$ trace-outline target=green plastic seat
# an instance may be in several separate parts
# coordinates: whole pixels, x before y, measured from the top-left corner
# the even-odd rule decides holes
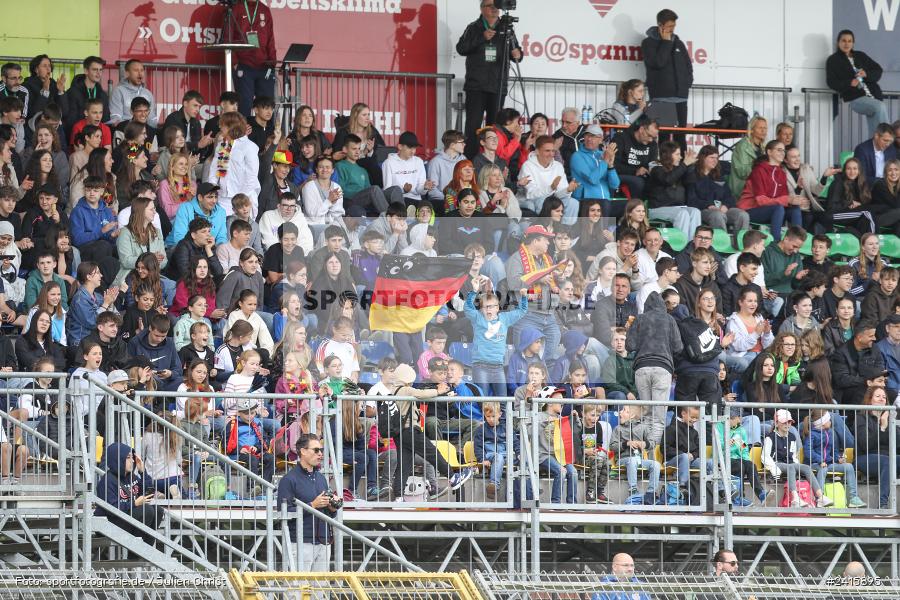
[[[666,227],[659,229],[664,241],[667,242],[674,252],[679,252],[685,248],[688,243],[687,235],[679,229]]]
[[[878,235],[882,256],[889,258],[896,259],[900,258],[900,239],[896,235],[888,234],[882,234]]]
[[[732,245],[731,237],[727,231],[719,229],[713,229],[713,240],[712,245],[715,251],[719,253],[719,254],[728,255],[735,253],[736,249]]]
[[[804,242],[799,250],[799,253],[805,256],[811,256],[812,250],[811,251],[812,241],[813,235],[807,235]]]
[[[857,257],[860,251],[859,239],[854,235],[846,233],[830,233],[826,235],[832,240],[832,247],[828,256],[834,256]]]

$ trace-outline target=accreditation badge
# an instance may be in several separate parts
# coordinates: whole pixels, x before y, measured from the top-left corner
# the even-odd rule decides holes
[[[485,46],[485,63],[493,63],[497,61],[497,48],[494,44],[489,44]]]
[[[247,43],[256,48],[260,47],[259,43],[259,39],[258,32],[252,31],[247,33]]]

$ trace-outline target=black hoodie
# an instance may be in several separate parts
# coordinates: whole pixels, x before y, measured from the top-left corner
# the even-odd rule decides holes
[[[672,374],[674,370],[674,356],[683,351],[683,345],[678,326],[674,318],[667,313],[664,301],[657,292],[652,292],[646,300],[643,314],[638,315],[628,333],[626,340],[626,349],[630,352],[635,352],[634,367],[635,371],[643,367],[662,367]]]
[[[89,95],[85,82],[86,77],[83,73],[74,77],[71,85],[69,89],[66,93],[66,109],[63,117],[65,126],[67,133],[71,131],[75,123],[84,118],[84,111],[89,99],[95,97],[102,100],[104,109],[103,113],[102,122],[106,123],[110,118],[108,93],[102,88],[101,83],[95,84],[94,91]]]

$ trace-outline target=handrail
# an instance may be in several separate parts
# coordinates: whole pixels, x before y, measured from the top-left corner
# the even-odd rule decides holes
[[[836,96],[839,95],[836,91],[829,88],[822,88],[802,87],[800,89],[801,93],[826,93],[831,94]],[[886,96],[892,96],[890,97],[900,96],[900,91],[896,91],[882,90],[882,94]]]
[[[171,540],[157,531],[152,529],[142,522],[135,519],[129,514],[121,511],[116,507],[108,503],[94,493],[89,499],[92,503],[106,511],[108,515],[104,515],[107,520],[112,516],[117,519],[121,519],[127,522],[130,526],[135,527],[143,533],[147,534],[171,549],[189,559],[203,566],[212,570],[216,570],[215,566],[207,560],[199,556],[193,552]]]
[[[354,70],[340,69],[308,68],[297,66],[290,69],[293,72],[300,72],[304,74],[339,75],[366,75],[380,77],[412,77],[426,79],[433,79],[452,80],[456,78],[456,75],[451,73],[429,73],[393,71]]]
[[[618,87],[622,82],[618,81],[592,80],[562,78],[522,77],[521,80],[525,83],[553,83],[567,85],[590,85]],[[749,86],[722,85],[706,84],[694,84],[691,89],[716,90],[752,91],[761,92],[776,92],[789,93],[793,91],[792,87]]]
[[[130,398],[107,386],[91,380],[91,384],[110,394],[142,415],[167,430],[174,433],[193,445],[198,447],[236,471],[249,478],[262,487],[272,490],[276,489],[274,484],[269,482],[211,446],[202,440],[196,438],[180,428],[167,421]],[[167,393],[161,391],[160,396]]]

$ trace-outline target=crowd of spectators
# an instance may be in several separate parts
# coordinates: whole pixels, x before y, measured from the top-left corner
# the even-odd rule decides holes
[[[798,476],[814,481],[812,503],[825,507],[834,501],[821,491],[826,472],[843,472],[850,507],[864,507],[855,485],[856,470],[880,481],[880,506],[887,507],[889,488],[885,405],[895,403],[900,385],[900,306],[897,269],[881,254],[879,233],[900,234],[900,123],[880,123],[843,165],[819,170],[803,161],[789,124],[780,123],[772,140],[767,119],[757,114],[726,163],[714,145],[692,152],[678,139],[662,139],[657,121],[644,113],[643,81],[625,81],[618,101],[628,126],[612,136],[596,123],[582,123],[576,108],[561,110],[559,131],[550,132],[548,116],[499,107],[491,126],[442,133],[440,151],[424,163],[417,133],[406,130],[389,149],[364,103],[356,103],[330,138],[317,128],[315,108],[301,105],[288,133],[273,121],[274,99],[256,94],[250,119],[237,111],[242,99],[232,91],[220,94],[217,117],[200,123],[201,94],[191,89],[160,124],[140,60],[126,62],[124,79],[110,91],[102,88],[103,59],[89,56],[67,90],[46,56],[36,56],[23,83],[15,64],[2,67],[6,93],[0,99],[0,361],[5,371],[70,372],[74,378],[132,390],[185,392],[371,394],[371,403],[342,402],[343,431],[333,432],[354,475],[344,495],[354,498],[365,475],[367,500],[400,499],[414,463],[425,466],[427,494],[433,498],[467,483],[473,469],[452,469],[443,454],[424,449],[423,439],[472,442],[491,499],[500,497],[508,445],[517,461],[520,438],[505,427],[503,402],[428,402],[438,396],[541,399],[539,463],[552,479],[552,502],[576,502],[580,477],[573,464],[586,464],[584,501],[608,503],[606,484],[613,454],[627,476],[628,497],[651,503],[668,492],[660,484],[660,468],[674,467],[677,496],[690,496],[690,471],[707,465],[697,434],[698,409],[628,406],[632,400],[698,400],[713,408],[727,398],[772,406],[731,411],[716,434],[731,441],[733,467],[763,505],[770,494],[748,457],[757,446],[770,473],[788,472],[793,506],[807,503],[795,489]],[[310,402],[227,398],[219,403],[186,396],[154,409],[194,437],[210,440],[270,481],[279,468],[271,451],[278,438],[310,433]],[[385,332],[370,328],[366,302],[386,255],[463,256],[472,262],[461,288],[420,333]],[[141,465],[157,493],[180,498],[201,476],[200,453],[184,450],[187,468],[167,454],[162,435],[144,435]],[[655,48],[654,85],[667,82],[665,54],[679,49],[673,12],[663,11],[649,43]],[[28,457],[44,454],[34,442],[3,431],[2,477],[17,483]],[[38,393],[11,398],[10,414],[46,428],[55,409]],[[424,403],[396,402],[400,429],[385,438],[373,421],[390,395],[414,396]],[[859,240],[859,251],[834,263],[832,230]],[[849,85],[877,98],[871,63]],[[564,420],[572,432],[577,458],[568,457],[555,434]],[[492,40],[491,20],[480,36],[467,32],[459,42],[469,50]],[[778,408],[790,400],[824,405],[804,416]],[[380,453],[396,451],[399,467],[375,476]],[[683,66],[674,65],[672,103],[681,111]],[[674,226],[691,241],[676,252],[662,235]],[[362,349],[387,342],[392,352],[372,365]],[[321,440],[307,436],[284,451],[295,458]],[[839,404],[873,405],[855,416],[841,413]],[[725,254],[712,248],[718,234],[728,240]],[[852,58],[852,44],[842,32],[840,50]],[[638,470],[649,473],[645,493],[638,490]],[[593,406],[564,403],[561,398],[599,401]],[[481,111],[497,101],[485,94]]]

